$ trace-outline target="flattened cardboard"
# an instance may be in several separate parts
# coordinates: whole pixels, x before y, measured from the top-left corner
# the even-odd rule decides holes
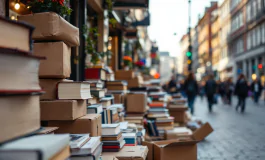
[[[130,70],[129,71],[123,70],[119,70],[115,72],[115,79],[118,80],[127,80],[135,78],[135,74],[134,71]]]
[[[71,47],[75,46],[79,46],[79,29],[68,22],[57,14],[53,12],[44,12],[42,13],[38,13],[19,16],[18,15],[18,20],[21,21],[28,23],[34,26],[35,26],[35,30],[34,30],[32,38],[35,40],[50,40],[64,41],[67,45]]]
[[[39,100],[39,96],[37,95],[34,96],[30,95],[25,95],[21,96],[4,96],[0,97],[0,126],[1,130],[0,135],[0,143],[22,136],[24,136],[32,132],[34,132],[40,128],[40,115]]]
[[[103,157],[107,157],[114,156],[119,160],[145,160],[147,156],[148,152],[148,147],[144,146],[125,146],[118,152],[103,152]]]
[[[192,136],[195,140],[200,141],[202,141],[204,139],[210,134],[214,131],[211,125],[207,122],[208,123],[203,124],[200,128],[195,131]]]
[[[147,94],[144,92],[140,92],[136,93],[131,93],[127,94],[126,99],[126,110],[127,112],[136,113],[144,113],[146,111],[147,101]]]
[[[78,118],[86,115],[87,109],[86,104],[86,100],[56,100],[52,101],[40,101],[41,115],[41,119],[42,121],[55,120],[74,120]]]
[[[79,118],[73,121],[48,121],[48,126],[56,126],[60,128],[54,132],[56,133],[62,133],[79,134],[83,134],[90,133],[91,136],[101,136],[101,114],[86,114],[88,115]]]
[[[62,79],[39,79],[39,83],[43,91],[44,89],[45,93],[42,95],[40,97],[41,100],[53,100],[57,99],[57,93],[56,95],[57,91],[56,92],[57,88],[57,84],[62,81],[64,80]]]
[[[66,45],[65,43],[61,42],[48,42],[44,43],[34,43],[34,55],[43,56],[47,59],[40,62],[39,75],[40,78],[66,78],[70,77],[71,71],[71,64],[70,60],[71,54],[71,48]]]
[[[142,144],[143,146],[147,146],[148,148],[148,152],[146,160],[153,160],[154,157],[153,156],[154,152],[153,154],[154,148],[152,147],[154,147],[153,143],[149,142],[147,142],[143,141]]]

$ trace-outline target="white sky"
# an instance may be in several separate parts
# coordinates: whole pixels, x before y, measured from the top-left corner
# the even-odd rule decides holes
[[[182,36],[187,33],[188,21],[188,0],[149,0],[149,7],[151,15],[151,24],[148,29],[149,35],[152,40],[156,40],[160,51],[169,51],[171,56],[176,56],[180,53],[180,49],[179,42]],[[210,6],[211,0],[192,0],[191,8],[192,10],[192,27],[196,24],[198,20],[198,14],[203,15],[204,10],[206,6]],[[218,0],[220,4],[224,0]],[[177,33],[176,37],[173,33]]]

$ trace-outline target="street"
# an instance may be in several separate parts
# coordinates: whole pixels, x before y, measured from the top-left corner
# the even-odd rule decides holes
[[[208,112],[206,99],[205,97],[203,101],[198,97],[195,104],[195,116],[200,117],[202,120],[210,122],[214,129],[214,132],[203,141],[198,144],[198,160],[265,160],[265,123],[264,119],[265,113],[265,108],[264,101],[260,101],[260,105],[256,106],[251,99],[247,100],[245,113],[237,112],[235,111],[235,107],[237,103],[237,99],[235,97],[233,100],[233,104],[231,107],[227,105],[223,105],[220,99],[218,106],[216,104],[213,109],[213,113]]]

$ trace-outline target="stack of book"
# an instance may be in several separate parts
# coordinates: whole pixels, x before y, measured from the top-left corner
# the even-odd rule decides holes
[[[0,103],[1,107],[0,116],[0,125],[1,129],[0,144],[1,144],[0,151],[0,159],[31,159],[35,160],[38,155],[40,159],[64,159],[68,158],[70,154],[69,149],[69,135],[32,135],[40,131],[40,106],[39,101],[42,91],[39,85],[39,80],[38,76],[40,61],[42,57],[32,55],[31,44],[32,40],[31,36],[33,31],[33,27],[17,22],[12,21],[5,19],[0,16],[1,31],[0,32],[1,36],[0,45],[0,82],[1,80],[0,89]],[[31,136],[23,139],[26,136]]]
[[[125,121],[128,121],[129,123],[133,123],[137,125],[143,125],[143,124],[145,113],[141,113],[137,114],[139,113],[135,113],[133,114],[126,114]]]
[[[120,128],[120,124],[102,124],[102,136],[103,148],[103,152],[117,152],[121,150],[125,144],[125,141],[122,135],[122,133]]]
[[[170,115],[174,117],[174,122],[182,124],[186,124],[188,120],[187,112],[188,108],[189,107],[187,107],[185,102],[180,102],[174,99],[169,102],[168,108]]]
[[[122,122],[124,121],[125,112],[124,107],[124,105],[122,104],[113,104],[109,107],[112,111],[112,109],[115,110],[117,109],[118,117],[119,120],[117,121]]]
[[[100,137],[89,137],[89,135],[87,134],[72,134],[71,136],[70,134],[71,140],[70,144],[71,148],[71,159],[74,160],[82,160],[95,159],[99,159],[100,156],[102,152],[102,144],[100,140]]]
[[[122,133],[122,135],[124,138],[126,144],[124,145],[127,146],[136,146],[137,145],[136,140],[136,133],[132,132],[133,133]]]
[[[108,81],[106,82],[106,86],[109,91],[117,91],[126,92],[127,90],[127,81],[121,80],[117,80],[113,81]]]

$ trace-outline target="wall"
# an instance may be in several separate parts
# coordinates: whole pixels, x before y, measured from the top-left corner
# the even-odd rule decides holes
[[[0,0],[0,16],[5,16],[5,0]]]

